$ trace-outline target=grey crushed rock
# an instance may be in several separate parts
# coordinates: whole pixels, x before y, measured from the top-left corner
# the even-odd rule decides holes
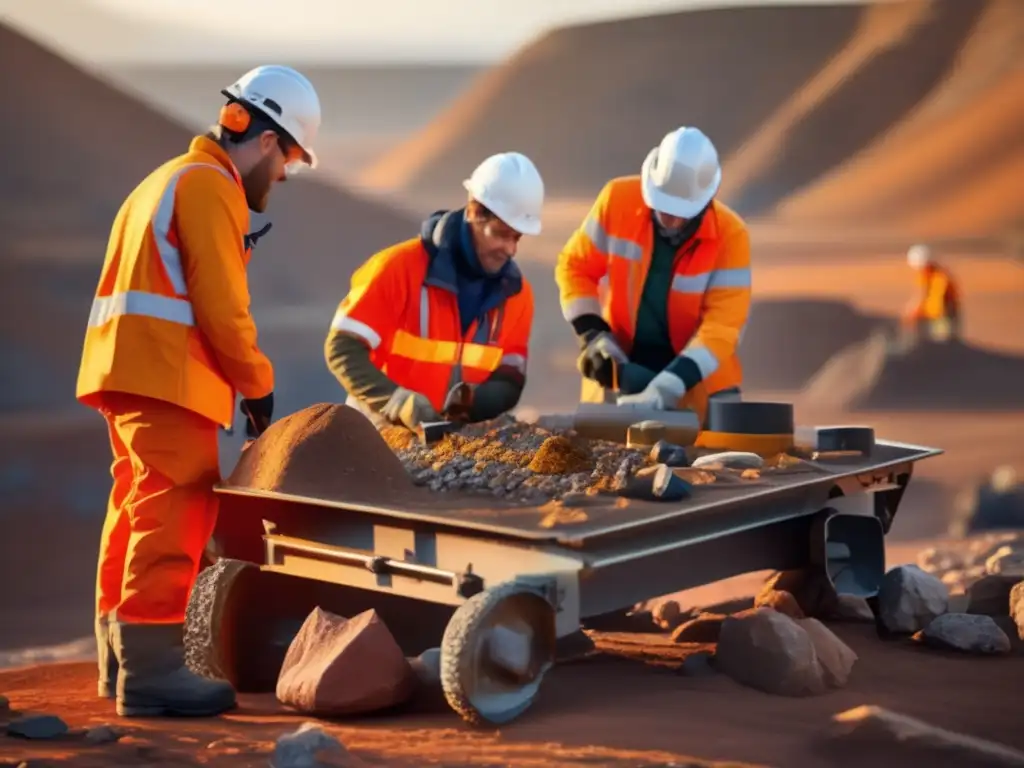
[[[614,477],[613,488],[620,489],[648,462],[649,449],[631,449],[617,443],[587,440],[595,463],[594,471],[560,475],[539,474],[525,467],[498,461],[482,461],[459,455],[444,458],[436,445],[415,444],[395,452],[416,484],[435,492],[461,491],[485,494],[515,502],[542,504],[552,500],[562,500],[566,495],[585,493],[597,482]],[[548,430],[518,421],[507,415],[494,420],[466,426],[458,434],[471,439],[489,435],[509,450],[534,455],[546,439],[558,435],[573,439],[574,433],[569,430]]]

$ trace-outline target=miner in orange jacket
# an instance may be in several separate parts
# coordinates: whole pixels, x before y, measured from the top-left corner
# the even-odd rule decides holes
[[[923,327],[932,339],[941,340],[959,336],[960,324],[960,301],[958,288],[950,272],[934,260],[931,250],[927,245],[917,244],[908,249],[907,258],[908,264],[916,273],[919,292],[903,314],[904,325],[914,332]]]
[[[377,253],[355,272],[348,295],[340,302],[325,343],[326,363],[348,394],[348,404],[359,409],[379,426],[396,423],[414,431],[420,424],[446,419],[472,423],[492,419],[515,407],[525,386],[528,351],[534,309],[532,289],[513,260],[522,235],[540,234],[544,186],[537,169],[526,156],[512,152],[493,155],[481,163],[465,183],[469,200],[463,208],[434,213],[423,224],[419,235]]]
[[[614,401],[621,405],[657,409],[692,408],[703,420],[709,397],[738,399],[742,383],[742,370],[736,351],[749,315],[751,296],[749,231],[739,216],[714,197],[722,180],[718,156],[712,142],[697,128],[683,127],[671,132],[647,156],[640,175],[615,178],[604,186],[588,215],[559,255],[555,274],[563,313],[581,341],[582,352],[577,364],[584,378],[581,401]],[[602,304],[598,283],[607,278],[607,291]]]
[[[257,344],[257,332],[250,313],[246,271],[253,239],[249,234],[250,210],[264,211],[271,187],[288,172],[316,162],[311,148],[320,122],[320,104],[314,88],[303,75],[287,67],[256,67],[223,92],[227,99],[217,126],[193,140],[187,152],[158,167],[131,192],[116,216],[89,318],[77,384],[77,398],[105,416],[113,453],[113,483],[98,556],[96,622],[101,696],[116,697],[117,712],[122,716],[214,715],[235,705],[231,684],[194,675],[183,664],[183,625],[186,607],[202,553],[214,527],[217,507],[212,487],[219,481],[217,428],[232,425],[236,395],[240,395],[250,437],[262,432],[272,418],[274,381],[272,365]]]

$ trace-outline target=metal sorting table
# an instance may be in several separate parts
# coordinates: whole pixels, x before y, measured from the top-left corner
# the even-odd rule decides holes
[[[634,501],[581,506],[578,521],[554,522],[543,528],[540,521],[552,518],[545,507],[486,506],[465,494],[449,507],[442,507],[444,494],[435,503],[395,507],[307,497],[227,486],[219,486],[222,519],[244,518],[261,552],[254,551],[252,535],[229,543],[224,554],[264,564],[270,569],[371,590],[398,591],[413,597],[456,605],[465,599],[448,587],[467,572],[483,580],[483,588],[524,575],[559,573],[566,593],[560,621],[575,631],[579,619],[629,606],[641,600],[755,570],[800,566],[807,556],[807,519],[827,507],[846,514],[876,515],[887,533],[916,461],[940,454],[940,450],[878,439],[871,456],[813,465],[811,469],[763,475],[761,481],[694,486],[694,496],[680,503]],[[257,533],[253,526],[255,520],[267,521]]]
[[[878,439],[870,455],[804,463],[795,470],[765,471],[758,480],[694,486],[692,497],[680,503],[611,500],[581,506],[560,517],[557,504],[541,507],[485,506],[489,499],[462,493],[430,494],[431,500],[391,506],[218,486],[221,508],[217,536],[221,556],[256,564],[263,571],[370,593],[370,606],[387,594],[448,607],[454,612],[442,645],[442,679],[449,702],[469,722],[507,722],[527,707],[536,691],[524,683],[518,691],[529,700],[510,706],[489,703],[485,695],[468,692],[473,674],[444,656],[454,654],[448,634],[473,632],[477,615],[460,621],[460,612],[487,598],[488,593],[526,591],[543,599],[551,608],[553,634],[560,639],[577,633],[583,620],[632,607],[638,602],[752,571],[829,565],[824,551],[836,545],[847,555],[866,541],[865,561],[879,583],[884,572],[884,536],[891,526],[916,462],[940,454],[941,450]],[[844,524],[833,526],[838,543],[830,540],[827,521],[840,518]],[[453,645],[461,655],[468,642],[464,637]]]

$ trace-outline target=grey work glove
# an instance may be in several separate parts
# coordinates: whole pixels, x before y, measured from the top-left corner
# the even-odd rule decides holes
[[[428,399],[421,394],[399,386],[381,409],[380,413],[383,418],[394,424],[400,424],[411,430],[415,430],[422,423],[441,421],[441,417],[436,411]]]
[[[592,336],[587,342],[578,359],[577,366],[581,374],[586,378],[594,380],[606,388],[614,387],[616,366],[623,365],[629,362],[628,357],[622,349],[612,334],[606,331],[601,331]]]
[[[663,371],[656,375],[642,392],[635,394],[618,396],[616,403],[620,406],[658,410],[672,410],[676,408],[678,401],[686,394],[687,389],[683,381],[676,375],[668,371]]]

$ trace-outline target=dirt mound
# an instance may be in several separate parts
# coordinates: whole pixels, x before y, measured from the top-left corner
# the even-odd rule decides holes
[[[413,491],[412,481],[396,454],[391,450],[370,421],[356,410],[345,405],[317,404],[287,416],[276,422],[244,452],[226,482],[237,487],[324,498],[369,499],[380,501],[387,495]]]
[[[867,340],[852,346],[836,355],[809,384],[804,395],[808,403],[859,411],[910,411],[933,410],[969,411],[1009,411],[1024,408],[1024,359],[983,350],[959,341],[944,343],[919,342],[906,351],[894,351],[888,334],[876,333]]]
[[[724,156],[738,149],[771,115],[774,110],[828,61],[854,31],[862,10],[849,6],[789,9],[783,7],[701,10],[556,29],[515,54],[507,63],[484,74],[434,122],[367,170],[360,183],[416,193],[438,188],[458,193],[460,182],[476,163],[492,152],[514,149],[527,153],[538,164],[550,196],[591,196],[613,175],[637,173],[644,157],[668,129],[683,122],[699,125],[712,135]]]
[[[892,321],[886,318],[863,314],[846,302],[810,299],[754,301],[740,350],[744,373],[744,388],[767,391],[794,391],[804,387],[836,353],[868,338],[873,331],[892,326]]]

